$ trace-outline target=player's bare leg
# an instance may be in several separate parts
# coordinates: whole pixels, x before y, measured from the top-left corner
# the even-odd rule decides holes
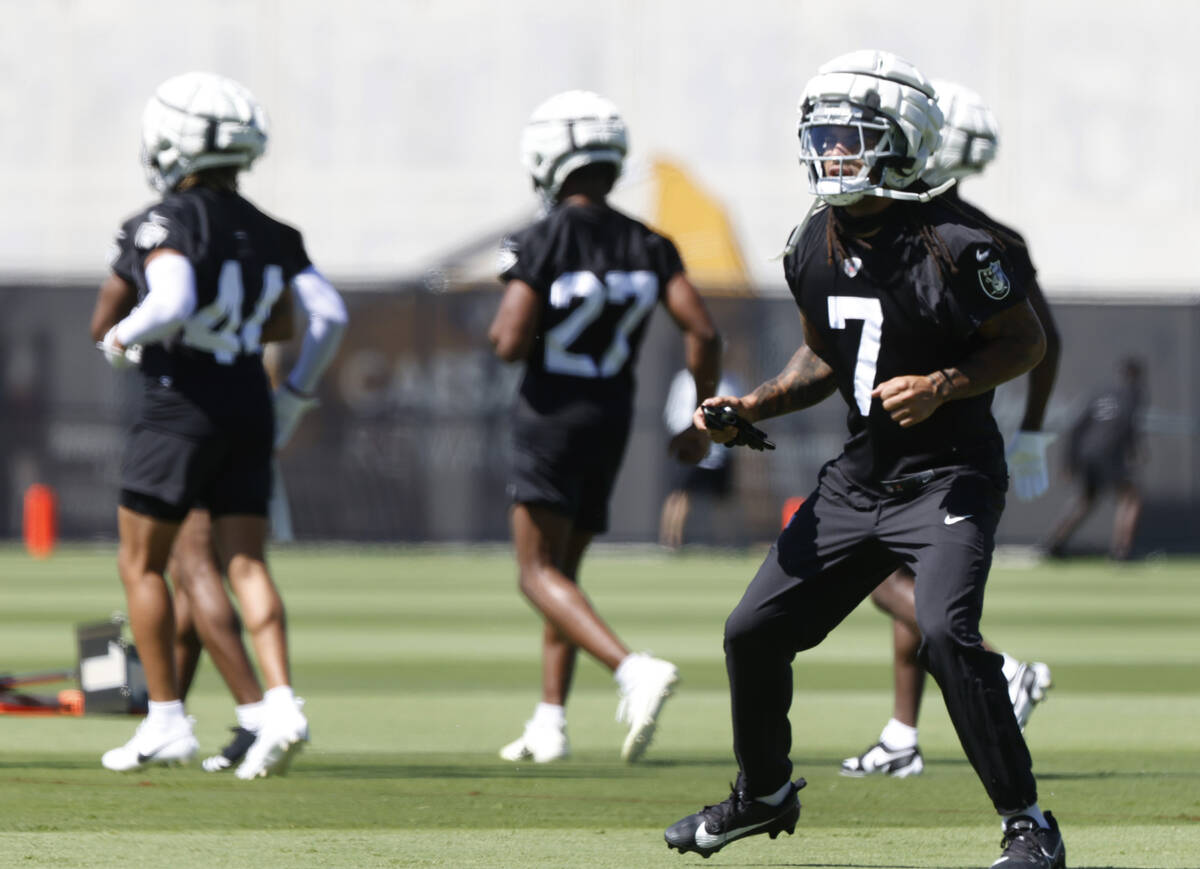
[[[248,779],[285,773],[294,755],[309,738],[308,723],[291,688],[284,606],[266,565],[265,547],[268,525],[267,517],[251,515],[226,515],[212,518],[213,534],[224,571],[240,603],[244,622],[251,635],[267,689],[263,696],[262,727],[237,772],[239,778]]]
[[[143,665],[149,696],[149,712],[128,743],[104,753],[102,759],[104,768],[116,771],[129,771],[154,763],[176,763],[189,761],[198,747],[178,692],[174,656],[175,630],[172,600],[164,575],[172,543],[179,523],[159,520],[119,506],[118,511],[119,546],[118,568],[125,590],[132,633]]]
[[[871,599],[876,606],[892,617],[893,623],[894,719],[910,727],[916,728],[923,696],[926,673],[917,660],[921,637],[916,623],[914,581],[911,572],[901,569],[892,574],[872,592]]]
[[[614,671],[629,652],[598,614],[576,583],[564,575],[559,565],[565,555],[572,530],[571,519],[539,505],[516,504],[512,509],[511,518],[521,591],[566,640],[585,650],[605,666]]]
[[[668,494],[664,502],[661,513],[659,543],[664,547],[670,549],[679,549],[683,542],[683,534],[687,517],[690,511],[690,496],[685,490],[675,490]]]
[[[118,567],[126,595],[132,633],[144,668],[149,698],[157,702],[175,701],[179,699],[174,663],[174,647],[175,631],[172,601],[164,574],[171,547],[179,527],[178,523],[164,522],[119,506],[118,511],[119,538]]]
[[[887,577],[871,594],[872,602],[881,610],[892,617],[893,635],[893,664],[894,680],[893,715],[882,730],[878,741],[858,756],[845,758],[841,766],[842,775],[858,777],[874,774],[883,774],[901,778],[920,774],[923,770],[923,759],[917,743],[917,725],[925,684],[925,671],[917,661],[922,636],[916,622],[914,578],[910,571],[901,567]]]
[[[544,681],[553,680],[566,687],[562,677],[568,656],[573,667],[574,653],[567,646],[582,648],[614,672],[622,693],[617,718],[631,726],[621,756],[630,762],[641,756],[653,735],[659,710],[678,678],[674,665],[642,654],[631,654],[601,618],[574,580],[591,535],[573,530],[571,519],[539,505],[517,504],[512,508],[511,521],[521,591],[540,612],[554,632],[543,630]],[[531,757],[536,761],[554,760],[565,755],[565,718],[561,722],[562,738],[547,739],[544,751],[532,744],[541,707],[521,738],[501,749],[502,758],[515,760]],[[558,698],[559,693],[552,684],[548,692],[544,687],[544,697]]]
[[[1134,485],[1124,484],[1118,489],[1110,555],[1114,560],[1127,560],[1131,555],[1134,537],[1140,516],[1142,504],[1140,494]]]
[[[175,588],[173,604],[176,626],[174,652],[177,687],[180,698],[185,700],[192,685],[203,649],[203,644],[195,628],[191,613],[191,606],[184,584],[179,581],[179,576],[173,556],[168,567],[168,573]]]
[[[177,634],[182,635],[186,632],[198,634],[238,706],[262,701],[263,692],[241,638],[241,621],[227,594],[213,548],[211,518],[206,510],[192,510],[186,518],[173,547],[170,572],[175,582],[178,600],[185,600],[185,607],[177,606],[176,619]]]
[[[564,707],[570,691],[579,647],[571,642],[550,622],[546,621],[544,626],[542,655],[543,669],[543,684],[542,703]],[[593,536],[589,533],[571,530],[559,566],[564,577],[578,586],[578,573],[583,555]]]
[[[1091,512],[1095,503],[1095,496],[1085,491],[1077,498],[1070,511],[1056,527],[1048,541],[1046,547],[1047,554],[1054,557],[1060,557],[1065,554],[1066,544],[1070,537]]]

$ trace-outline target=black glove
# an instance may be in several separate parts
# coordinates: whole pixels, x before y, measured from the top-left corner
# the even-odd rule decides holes
[[[731,405],[714,406],[704,405],[703,409],[705,424],[709,429],[723,429],[733,427],[738,431],[736,437],[723,445],[727,447],[742,445],[758,451],[776,449],[775,445],[769,440],[764,432],[742,418]]]

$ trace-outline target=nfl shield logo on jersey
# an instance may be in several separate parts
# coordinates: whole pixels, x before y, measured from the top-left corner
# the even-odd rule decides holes
[[[862,259],[856,256],[852,256],[842,260],[843,270],[848,277],[853,278],[858,274],[862,267]]]
[[[997,300],[1004,299],[1009,293],[1011,289],[1010,280],[1003,270],[1001,264],[998,260],[993,260],[984,268],[978,270],[978,276],[981,287],[987,296]]]

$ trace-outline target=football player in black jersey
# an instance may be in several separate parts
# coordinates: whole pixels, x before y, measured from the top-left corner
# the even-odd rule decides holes
[[[260,731],[264,712],[264,690],[243,643],[241,620],[222,577],[218,556],[213,544],[211,514],[203,507],[194,507],[184,520],[173,545],[167,571],[174,588],[173,605],[176,625],[175,662],[180,699],[186,702],[202,652],[206,649],[235,701],[236,726],[227,745],[201,762],[205,772],[226,771],[242,761]],[[290,286],[305,315],[306,326],[295,365],[281,379],[274,393],[275,451],[283,450],[305,414],[318,404],[313,395],[319,378],[335,354],[348,321],[345,303],[336,289],[314,269],[297,274]],[[93,337],[99,340],[137,304],[137,288],[120,280],[110,280],[95,310],[92,326]],[[269,607],[271,630],[282,637],[283,607]],[[273,478],[272,507],[285,499],[277,472]],[[267,659],[282,660],[278,654]]]
[[[1076,485],[1076,496],[1054,529],[1046,545],[1047,554],[1054,558],[1065,557],[1068,539],[1094,508],[1098,496],[1106,489],[1112,489],[1117,497],[1110,542],[1109,557],[1117,561],[1126,561],[1132,557],[1134,539],[1141,510],[1141,495],[1135,466],[1145,459],[1144,443],[1139,427],[1139,417],[1146,401],[1144,365],[1138,357],[1126,357],[1119,362],[1119,382],[1101,390],[1090,398],[1073,424],[1068,435],[1066,474]]]
[[[176,634],[172,600],[163,572],[183,519],[194,506],[208,509],[222,566],[238,598],[267,683],[261,729],[237,773],[242,779],[282,772],[308,737],[308,725],[290,686],[283,605],[264,559],[274,424],[271,390],[261,359],[262,341],[286,338],[291,330],[290,287],[300,280],[322,280],[307,257],[300,232],[264,214],[237,192],[238,173],[260,156],[266,144],[266,119],[254,97],[238,83],[207,73],[189,73],[164,81],[147,105],[143,119],[143,162],[162,200],[127,221],[118,234],[111,275],[100,291],[92,324],[101,323],[133,286],[139,304],[105,333],[100,345],[115,368],[136,362],[143,385],[141,410],[127,445],[121,473],[118,568],[126,591],[132,631],[145,669],[150,701],[148,715],[129,742],[104,754],[103,766],[117,771],[190,760],[197,748],[190,719],[185,715],[172,653]]]
[[[953,177],[959,182],[940,196],[941,203],[963,211],[974,219],[993,224],[1006,242],[1006,253],[1013,270],[1012,281],[1024,287],[1046,335],[1046,353],[1029,374],[1024,413],[1019,429],[1008,447],[1008,464],[1014,493],[1023,501],[1041,496],[1050,485],[1045,449],[1055,436],[1040,430],[1057,372],[1060,350],[1058,330],[1022,237],[1014,230],[996,222],[959,196],[962,179],[982,171],[995,157],[999,134],[994,116],[978,94],[956,83],[933,81],[944,119],[939,147],[930,158],[921,180],[934,187]],[[917,659],[921,637],[916,620],[914,578],[908,567],[901,567],[871,592],[872,603],[893,617],[894,687],[893,715],[882,730],[878,741],[859,755],[842,761],[842,774],[853,777],[876,775],[905,777],[922,773],[924,762],[918,743],[917,723],[926,676]],[[1024,728],[1036,704],[1043,700],[1052,681],[1050,668],[1042,662],[1024,662],[1002,652],[1004,673],[1018,724]]]
[[[808,219],[791,234],[785,256],[785,277],[800,310],[804,342],[780,374],[744,397],[715,397],[752,422],[808,407],[839,391],[847,405],[849,436],[842,453],[823,467],[816,487],[781,534],[725,625],[725,655],[730,680],[737,781],[729,798],[680,820],[664,833],[668,846],[707,855],[744,836],[794,831],[803,779],[791,782],[792,661],[797,652],[814,647],[895,569],[906,564],[915,574],[922,661],[938,682],[963,748],[1003,821],[1003,854],[996,866],[1063,867],[1065,850],[1053,816],[1040,810],[1030,756],[1009,702],[1000,656],[983,648],[979,631],[984,589],[1007,483],[1003,440],[989,408],[994,387],[1033,368],[1044,353],[1044,332],[1006,257],[1008,243],[994,227],[936,199],[953,181],[930,188],[918,179],[939,140],[942,117],[931,85],[910,63],[889,53],[869,50],[843,55],[822,67],[806,88],[800,104],[800,155],[817,198]],[[731,431],[710,431],[713,440],[726,441]]]
[[[542,699],[520,737],[499,752],[504,759],[549,762],[568,755],[565,706],[579,647],[614,672],[620,695],[618,716],[629,728],[620,754],[628,762],[640,757],[651,740],[661,706],[679,678],[675,667],[666,661],[630,651],[595,611],[578,585],[580,563],[591,538],[607,529],[609,497],[625,451],[633,410],[634,368],[650,312],[661,302],[684,334],[687,361],[700,399],[713,395],[719,374],[719,339],[706,307],[688,279],[672,242],[609,206],[606,199],[620,171],[627,149],[627,127],[611,102],[589,91],[568,91],[548,99],[533,114],[523,133],[523,159],[548,210],[544,218],[506,240],[501,253],[501,279],[507,286],[489,333],[496,354],[507,362],[524,361],[527,367],[513,414],[513,461],[508,488],[512,502],[511,525],[521,591],[544,618]],[[695,464],[708,452],[707,435],[693,427],[673,438],[670,447],[675,456]]]

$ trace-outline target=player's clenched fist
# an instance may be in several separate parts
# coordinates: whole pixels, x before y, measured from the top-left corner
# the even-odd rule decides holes
[[[871,394],[872,398],[880,398],[883,409],[902,427],[909,427],[925,420],[943,403],[944,399],[938,392],[939,383],[935,379],[938,375],[931,377],[920,375],[902,375],[885,381],[876,386]]]

